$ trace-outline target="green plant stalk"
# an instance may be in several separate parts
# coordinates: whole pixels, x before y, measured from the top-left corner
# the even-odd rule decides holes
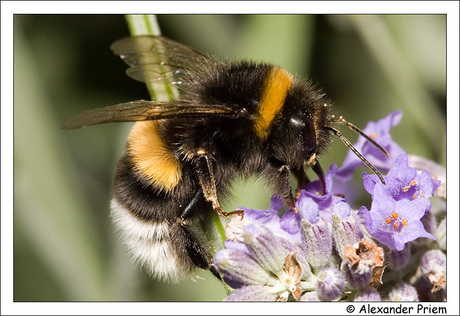
[[[125,17],[127,22],[130,33],[133,36],[151,35],[156,36],[160,36],[161,32],[155,15],[126,15]],[[163,85],[159,84],[155,81],[146,82],[146,85],[152,100],[160,101],[163,100],[174,99],[178,97],[178,92],[173,90],[170,85],[168,78],[165,78]]]
[[[125,16],[131,36],[152,35],[157,36],[162,35],[155,15],[127,15]],[[213,212],[211,223],[213,225],[205,225],[204,229],[206,237],[211,245],[212,250],[214,254],[224,247],[224,243],[226,239],[225,229],[221,220],[217,213],[218,212]],[[151,82],[146,82],[146,85],[152,100],[164,100],[176,98],[178,97],[177,92],[172,90],[170,86],[167,78],[165,78],[164,85],[154,84]],[[232,290],[223,282],[227,294]]]

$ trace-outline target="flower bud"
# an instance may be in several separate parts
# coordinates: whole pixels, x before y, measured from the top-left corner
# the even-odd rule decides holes
[[[435,249],[426,252],[422,257],[420,265],[421,271],[429,280],[433,286],[432,293],[439,291],[441,289],[445,289],[446,285],[446,255],[440,250]]]
[[[264,284],[269,284],[271,280],[270,275],[258,264],[243,253],[230,249],[224,249],[216,254],[214,262],[219,272],[223,273],[225,281],[227,284],[234,288],[238,288],[246,284],[253,285]]]
[[[392,249],[387,253],[388,258],[391,265],[392,269],[401,269],[406,266],[406,265],[409,261],[411,253],[411,250],[410,243],[407,243],[404,248],[403,250],[399,251]]]
[[[277,297],[277,294],[270,291],[270,287],[259,285],[247,285],[232,293],[223,300],[226,301],[275,301]]]
[[[354,299],[354,301],[381,301],[381,297],[377,290],[376,289],[372,287],[369,287],[365,289],[357,293],[357,294]]]
[[[416,289],[412,286],[406,283],[402,282],[396,284],[389,293],[388,296],[388,300],[391,301],[419,301],[418,296]]]
[[[332,241],[330,229],[328,223],[321,220],[318,224],[311,224],[307,221],[302,219],[301,224],[302,238],[303,238],[306,251],[306,255],[311,267],[314,271],[318,271],[326,265],[330,260],[332,253]]]
[[[353,268],[347,260],[344,260],[342,263],[341,269],[346,278],[349,287],[355,289],[363,289],[368,287],[372,278],[373,274],[374,273],[370,270],[365,272],[361,272],[359,273],[355,270]]]
[[[381,283],[381,279],[384,269],[384,258],[383,249],[371,242],[363,238],[359,243],[352,246],[346,246],[344,252],[344,260],[342,265],[347,267],[349,272],[347,276],[349,282],[352,287],[359,288],[367,287],[368,284],[375,287],[379,286]]]
[[[317,293],[319,298],[323,301],[330,301],[335,300],[340,298],[342,294],[345,287],[345,280],[341,271],[335,268],[329,267],[321,270],[318,275],[317,282]]]
[[[272,232],[264,226],[259,224],[251,224],[246,227],[243,234],[244,241],[248,248],[251,252],[256,262],[267,271],[277,274],[283,266],[287,252],[282,246],[278,239],[274,236]]]
[[[342,220],[337,214],[332,214],[332,221],[333,227],[332,234],[334,238],[335,244],[336,249],[341,258],[344,259],[344,250],[346,246],[350,246],[360,242],[363,237],[362,231],[359,228],[355,218],[353,216],[349,216],[347,220]]]

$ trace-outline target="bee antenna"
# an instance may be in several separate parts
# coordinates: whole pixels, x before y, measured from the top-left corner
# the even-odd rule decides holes
[[[389,155],[385,148],[384,148],[368,135],[363,132],[363,131],[353,124],[347,121],[341,116],[340,116],[338,120],[333,121],[333,123],[341,124],[346,126],[358,134],[362,136],[369,142],[382,152],[385,156],[387,158],[389,158]]]
[[[378,176],[381,182],[385,185],[386,183],[383,177],[383,176],[377,168],[373,165],[355,148],[351,142],[340,133],[340,131],[332,127],[328,126],[326,126],[326,128],[332,131],[336,136],[340,138],[343,143],[365,164],[370,170]],[[358,133],[361,132],[364,136],[365,134],[363,132],[356,127],[359,131]],[[382,148],[385,152],[388,156],[388,153]],[[369,139],[369,138],[366,134],[367,138],[365,139]]]

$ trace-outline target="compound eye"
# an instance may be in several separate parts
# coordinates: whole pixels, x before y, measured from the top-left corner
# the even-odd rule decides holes
[[[304,134],[304,148],[307,154],[313,152],[316,146],[316,137],[315,128],[313,123],[310,119],[306,119],[305,121]]]

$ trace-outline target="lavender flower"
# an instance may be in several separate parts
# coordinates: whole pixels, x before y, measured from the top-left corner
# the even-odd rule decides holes
[[[445,199],[445,175],[440,168],[421,158],[416,159],[418,170],[408,165],[408,155],[390,138],[389,129],[401,120],[401,112],[394,112],[376,123],[370,123],[365,130],[390,152],[392,160],[385,159],[373,145],[359,141],[356,147],[374,164],[382,170],[389,170],[385,177],[386,185],[382,184],[376,175],[362,174],[364,188],[372,198],[370,210],[364,205],[357,211],[334,184],[334,178],[350,178],[352,173],[362,162],[357,158],[349,155],[340,169],[332,163],[325,176],[326,194],[322,194],[321,182],[317,181],[309,183],[302,189],[296,202],[296,207],[279,216],[283,206],[283,198],[273,195],[268,211],[242,208],[244,215],[233,217],[226,227],[228,239],[225,243],[226,248],[215,255],[215,265],[226,283],[235,289],[225,300],[286,301],[307,301],[353,299],[357,301],[377,301],[382,299],[395,301],[417,301],[420,293],[425,293],[423,299],[445,300],[445,259],[446,219],[442,205],[434,213],[430,210],[432,203],[428,198],[432,197],[443,180],[443,191],[435,193]],[[419,166],[427,166],[436,171],[436,180]],[[420,262],[411,253],[424,253]],[[427,241],[435,238],[432,233],[441,239],[437,243]],[[427,251],[427,247],[440,248]]]
[[[312,182],[308,183],[304,186],[303,191],[305,191],[306,195],[314,199],[317,204],[324,208],[328,207],[331,202],[332,193],[333,189],[333,179],[336,175],[338,169],[336,164],[332,164],[328,169],[324,177],[325,181],[326,194],[323,195],[321,184],[319,180]]]
[[[304,264],[303,268],[297,259],[298,251],[291,251],[287,248],[295,248],[297,247],[275,235],[266,227],[260,224],[250,224],[244,228],[243,239],[248,251],[241,249],[225,249],[219,252],[215,257],[215,265],[224,277],[224,281],[232,287],[238,289],[225,299],[228,300],[288,300],[291,296],[295,299],[299,300],[302,292],[300,287],[301,277],[309,274],[304,271],[309,271],[309,267],[305,265],[306,260],[299,260]]]
[[[226,230],[229,240],[242,242],[243,238],[242,234],[245,227],[252,223],[258,223],[262,224],[272,231],[271,232],[280,237],[289,240],[294,240],[300,242],[300,237],[298,223],[288,223],[288,220],[281,222],[278,213],[283,206],[283,199],[277,195],[273,195],[271,199],[271,204],[268,210],[249,209],[244,207],[238,208],[244,212],[244,216],[237,216],[233,217],[231,222],[227,225]]]
[[[391,196],[394,200],[398,201],[403,199],[412,200],[422,197],[432,197],[436,188],[440,186],[440,181],[432,179],[429,173],[425,170],[418,170],[409,166],[408,163],[408,157],[406,153],[403,153],[397,158],[393,167],[389,171],[387,176],[384,176],[386,183],[385,189]],[[376,175],[363,173],[363,183],[366,190],[368,192],[373,196],[374,186],[381,182]]]
[[[421,219],[431,207],[431,202],[426,196],[432,196],[440,182],[437,180],[433,180],[425,170],[419,171],[408,166],[407,154],[401,154],[397,159],[395,165],[390,170],[385,178],[386,185],[382,184],[375,175],[369,175],[363,172],[363,181],[365,189],[371,194],[373,201],[369,212],[365,206],[360,208],[360,213],[364,218],[366,222],[366,226],[370,234],[378,240],[392,249],[399,251],[403,250],[405,244],[420,237],[435,239],[435,237],[426,231],[421,221]]]
[[[306,220],[302,219],[301,222],[301,227],[307,259],[313,271],[318,271],[324,267],[328,264],[332,253],[332,243],[331,228],[326,221],[320,220],[317,224],[313,224],[313,225]]]
[[[333,228],[332,232],[335,248],[341,258],[344,259],[345,253],[345,248],[359,243],[363,236],[362,228],[355,213],[351,214],[346,217],[341,217],[337,214],[333,214],[332,217]],[[341,202],[341,204],[346,204],[345,202]]]
[[[300,219],[304,219],[312,223],[316,223],[321,218],[327,222],[332,223],[332,214],[334,213],[338,214],[341,218],[347,218],[350,213],[351,208],[346,204],[343,198],[334,194],[333,185],[333,179],[337,171],[337,165],[332,163],[325,175],[325,180],[326,194],[322,195],[322,188],[319,180],[306,184],[302,190],[300,195],[295,205],[298,211],[290,210],[284,215],[280,222],[282,227],[296,234],[298,231],[293,221],[299,223]]]
[[[436,195],[445,200],[446,198],[446,169],[442,166],[432,161],[425,158],[414,155],[408,155],[409,166],[416,168],[418,170],[426,170],[430,175],[433,178],[440,181],[441,183],[436,191]]]
[[[389,132],[392,127],[398,125],[402,117],[402,113],[399,111],[394,111],[384,118],[376,122],[369,122],[363,132],[372,137],[380,145],[386,149],[390,157],[386,158],[376,147],[367,141],[364,137],[360,136],[354,146],[360,152],[376,167],[380,170],[383,171],[389,170],[393,165],[396,157],[405,151],[397,144],[393,141]],[[359,167],[364,166],[362,162],[356,155],[349,151],[342,165],[338,170],[336,177],[343,181],[349,181],[352,177],[355,170]]]
[[[365,219],[367,229],[372,236],[382,243],[393,249],[400,251],[404,248],[405,244],[418,238],[423,237],[434,239],[436,238],[427,232],[420,220],[430,208],[431,202],[425,198],[420,198],[410,201],[405,199],[395,202],[381,183],[377,183],[374,190],[373,199],[370,212],[365,206],[360,208],[360,213]]]

